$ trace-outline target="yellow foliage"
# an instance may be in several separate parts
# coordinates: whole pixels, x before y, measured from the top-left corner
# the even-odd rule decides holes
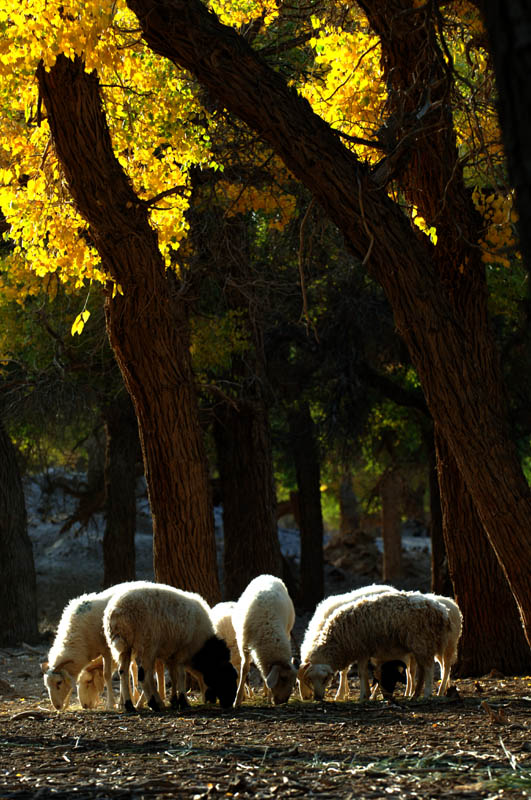
[[[386,95],[382,75],[379,40],[370,31],[364,18],[360,13],[354,31],[348,31],[325,23],[315,16],[310,19],[315,34],[310,41],[310,46],[315,50],[314,73],[301,89],[301,93],[308,99],[315,111],[333,127],[350,136],[371,139],[381,124],[381,114]],[[363,145],[354,145],[358,154],[373,158],[377,154]]]
[[[90,0],[5,0],[0,18],[0,101],[3,107],[0,116],[0,207],[10,226],[9,238],[16,243],[15,254],[25,259],[39,277],[56,270],[62,282],[78,287],[88,280],[106,281],[108,277],[102,269],[96,252],[89,243],[87,224],[74,207],[52,145],[48,124],[39,105],[35,72],[40,61],[50,68],[60,52],[68,56],[83,55],[87,70],[96,69],[101,82],[103,99],[116,155],[141,198],[162,197],[153,205],[151,217],[166,264],[171,265],[173,252],[186,234],[187,226],[184,216],[188,206],[188,168],[194,164],[207,164],[211,161],[210,144],[202,128],[187,121],[190,116],[199,114],[199,106],[186,79],[166,60],[159,58],[141,44],[134,31],[138,23],[123,1],[102,3]]]
[[[517,239],[515,229],[515,224],[517,220],[517,215],[514,205],[514,196],[512,192],[507,194],[491,192],[487,194],[476,187],[473,192],[473,200],[477,209],[484,219],[484,234],[480,242],[482,249],[482,261],[492,264],[497,263],[509,268],[511,264],[510,257],[517,257]]]
[[[84,327],[90,316],[90,311],[84,310],[76,317],[72,326],[71,331],[71,335],[80,334],[82,333]]]

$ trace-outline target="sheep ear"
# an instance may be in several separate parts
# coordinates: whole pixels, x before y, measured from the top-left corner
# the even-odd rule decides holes
[[[48,670],[49,666],[49,662],[48,661],[44,661],[40,663],[41,670],[44,675]]]
[[[85,671],[88,672],[102,671],[103,669],[102,664],[100,661],[96,661],[91,663],[85,667]]]
[[[279,665],[273,665],[269,673],[266,678],[266,687],[272,690],[276,685],[278,683],[280,670]]]
[[[305,679],[304,678],[311,665],[310,663],[306,662],[299,666],[297,675],[299,680]]]
[[[65,666],[70,663],[74,663],[72,659],[69,659],[56,665],[53,669],[54,672],[59,672],[64,669]]]

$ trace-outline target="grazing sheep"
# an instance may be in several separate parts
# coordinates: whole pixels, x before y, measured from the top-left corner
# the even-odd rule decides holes
[[[441,605],[447,610],[450,622],[450,630],[445,641],[441,643],[441,648],[435,652],[435,660],[439,663],[441,671],[441,681],[437,693],[439,697],[445,694],[451,670],[457,659],[458,644],[462,631],[463,617],[458,605],[452,598],[430,593],[426,593],[425,597]]]
[[[185,708],[188,704],[185,695],[185,668],[204,683],[206,699],[213,703],[218,697],[223,708],[232,706],[236,693],[238,675],[229,660],[230,652],[225,642],[215,635],[209,607],[200,595],[160,584],[146,584],[116,593],[107,606],[104,616],[104,630],[113,657],[119,665],[120,683],[120,705],[129,711],[134,711],[128,677],[131,661],[134,657],[138,665],[138,678],[151,709],[158,710],[164,705],[155,687],[153,671],[156,659],[161,659],[168,668],[172,686],[171,703],[173,707]]]
[[[295,684],[297,673],[292,661],[290,635],[295,619],[295,612],[293,603],[283,582],[279,578],[269,575],[261,575],[251,581],[238,600],[232,614],[232,619],[241,661],[238,688],[235,705],[241,704],[245,690],[245,683],[252,660],[255,663],[275,704],[287,702]]]
[[[372,584],[368,586],[344,593],[327,597],[318,604],[306,630],[300,651],[301,662],[305,662],[313,644],[330,615],[341,606],[353,602],[364,597],[385,593],[398,592],[393,586]],[[348,672],[351,664],[341,671],[339,684],[335,700],[345,700],[348,695]],[[302,700],[310,700],[312,693],[310,687],[299,681],[299,692]]]
[[[106,708],[114,708],[114,699],[111,680],[115,667],[104,635],[102,623],[103,613],[113,593],[125,586],[135,586],[135,581],[111,587],[101,592],[85,594],[71,600],[63,611],[54,642],[48,654],[48,660],[40,664],[44,677],[44,682],[53,705],[59,711],[67,707],[75,682],[83,668],[100,655],[102,655],[104,682],[107,689]]]
[[[100,656],[85,667],[80,673],[77,680],[78,686],[78,698],[81,705],[84,709],[94,709],[97,705],[105,685],[103,671],[103,658]],[[138,683],[136,666],[136,662],[133,661],[131,665],[131,677],[135,704],[138,709],[145,701],[136,688]],[[164,664],[160,661],[156,661],[155,668],[157,679],[157,686],[160,696],[164,701],[165,695],[164,672]]]
[[[223,639],[227,645],[230,651],[230,661],[238,672],[240,667],[240,659],[238,646],[232,620],[232,614],[236,605],[236,601],[221,602],[212,607],[210,615],[213,623],[216,635]]]
[[[328,619],[313,644],[298,672],[299,683],[313,690],[316,699],[323,699],[327,684],[334,672],[344,669],[350,663],[357,661],[360,678],[360,700],[366,699],[369,691],[368,661],[372,657],[384,662],[393,659],[402,659],[409,654],[415,658],[418,670],[417,680],[413,696],[417,698],[425,680],[424,696],[432,694],[434,660],[435,654],[444,651],[450,632],[450,622],[448,610],[441,604],[418,593],[386,593],[367,597],[350,604],[339,607]]]

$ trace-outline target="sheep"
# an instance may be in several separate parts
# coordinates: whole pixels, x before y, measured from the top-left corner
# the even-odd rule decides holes
[[[450,598],[426,592],[423,596],[446,607],[448,611],[450,622],[450,630],[448,638],[442,645],[442,651],[435,653],[435,659],[439,664],[441,671],[441,681],[437,693],[438,697],[445,693],[451,669],[457,658],[457,648],[462,629],[462,614],[456,602]],[[371,695],[371,699],[380,687],[384,698],[392,697],[393,691],[397,682],[403,682],[401,662],[392,661],[384,663],[376,663],[374,671],[376,686]],[[411,696],[413,692],[413,680],[415,675],[416,667],[414,658],[407,656],[407,676],[406,696]],[[419,592],[404,592],[410,596],[418,596]]]
[[[458,605],[453,599],[445,596],[427,593],[423,596],[441,605],[447,610],[450,622],[450,630],[445,641],[441,643],[440,649],[435,652],[435,659],[439,664],[441,671],[441,679],[437,694],[439,697],[445,694],[451,670],[457,659],[458,644],[462,631],[463,617]],[[414,596],[416,593],[407,593]]]
[[[434,660],[435,654],[444,652],[451,628],[448,610],[440,603],[417,593],[385,593],[363,598],[351,604],[340,606],[327,620],[306,656],[298,672],[299,683],[313,691],[316,699],[323,699],[327,684],[335,671],[344,669],[350,663],[357,660],[360,677],[360,701],[367,698],[369,689],[368,672],[368,663],[371,656],[383,662],[395,658],[401,659],[410,654],[416,659],[418,674],[413,697],[418,697],[425,679],[424,697],[432,694]]]
[[[103,661],[104,682],[107,689],[106,708],[114,708],[114,697],[112,687],[112,674],[115,668],[103,631],[102,622],[104,609],[115,591],[124,586],[134,586],[135,582],[120,584],[99,592],[84,594],[71,600],[63,611],[54,642],[48,654],[48,660],[41,663],[41,668],[44,675],[44,682],[53,705],[59,711],[64,710],[68,705],[75,682],[83,668],[101,654]]]
[[[265,574],[257,577],[251,581],[238,600],[232,614],[232,619],[241,661],[238,686],[235,705],[240,705],[243,699],[246,680],[252,660],[256,665],[275,704],[287,702],[295,684],[297,673],[292,661],[290,635],[295,619],[294,606],[283,581],[276,577]]]
[[[78,687],[78,698],[81,705],[84,709],[92,709],[96,707],[105,686],[104,677],[103,659],[100,655],[99,657],[86,666],[80,673],[77,680]],[[131,665],[131,678],[136,708],[140,707],[145,701],[136,688],[138,683],[136,666],[136,662],[133,661]],[[155,668],[157,679],[157,688],[162,699],[165,699],[164,664],[160,661],[156,661]]]
[[[240,662],[239,650],[232,620],[232,614],[236,605],[236,601],[227,601],[216,604],[211,610],[211,617],[216,635],[217,635],[225,641],[230,651],[230,660],[239,674]]]
[[[138,665],[138,678],[151,709],[158,710],[164,705],[155,687],[153,672],[156,659],[161,659],[168,667],[172,686],[171,705],[182,709],[188,706],[185,696],[185,668],[204,683],[206,700],[214,703],[218,697],[223,708],[232,706],[236,694],[237,674],[229,660],[230,652],[224,641],[215,635],[209,607],[201,595],[160,584],[147,584],[130,589],[125,589],[113,596],[104,612],[104,632],[113,657],[119,665],[120,685],[120,706],[128,711],[134,711],[130,693],[128,675],[131,661],[134,657]]]
[[[343,605],[354,602],[362,597],[385,593],[398,592],[393,586],[372,584],[368,586],[337,595],[328,596],[318,604],[306,630],[300,650],[301,661],[305,663],[307,655],[312,648],[313,644],[330,615],[338,608]],[[348,673],[350,664],[340,672],[340,680],[335,700],[345,700],[348,695]],[[306,700],[311,698],[311,690],[306,684],[299,682],[299,692],[302,700]]]

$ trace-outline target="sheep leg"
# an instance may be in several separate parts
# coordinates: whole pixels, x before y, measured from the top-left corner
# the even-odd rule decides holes
[[[415,658],[412,656],[406,657],[407,671],[407,680],[404,695],[408,697],[412,696],[414,692],[414,685],[417,667]]]
[[[110,651],[106,655],[102,655],[103,668],[103,672],[106,689],[106,710],[115,709],[115,699],[112,684],[112,676],[116,668],[116,665],[111,656]]]
[[[171,683],[171,689],[170,704],[172,708],[182,711],[190,707],[186,697],[186,679],[184,666],[180,663],[171,659],[167,662]]]
[[[370,693],[369,672],[368,667],[369,659],[364,659],[358,660],[358,671],[360,683],[360,691],[359,700],[362,701],[366,700],[369,697]]]
[[[142,687],[142,691],[146,698],[149,706],[152,710],[157,711],[164,707],[164,705],[155,687],[154,672],[154,657],[150,657],[145,655],[137,654],[138,676],[139,683]]]
[[[339,685],[335,697],[336,701],[341,700],[339,701],[347,700],[349,692],[348,676],[349,666],[340,672],[340,676]]]
[[[447,660],[443,660],[441,664],[441,681],[437,693],[439,697],[445,694],[450,674],[451,668],[451,663]]]
[[[412,696],[414,700],[419,697],[424,684],[425,676],[425,663],[420,661],[417,657],[417,667],[416,672],[415,685],[414,690]]]
[[[120,707],[130,712],[135,710],[131,697],[129,678],[129,673],[131,662],[131,649],[128,649],[121,652],[119,656],[119,661],[118,665],[119,669],[120,685]]]
[[[241,705],[245,691],[245,684],[250,667],[251,661],[250,653],[245,654],[241,654],[241,661],[239,679],[238,688],[236,698],[234,705],[237,706]]]
[[[424,697],[426,698],[431,696],[433,692],[434,668],[434,660],[432,657],[429,662],[425,668],[425,676]]]
[[[164,701],[166,697],[165,678],[165,667],[164,663],[161,659],[157,659],[155,663],[155,668],[157,683],[157,689],[160,696],[163,701]]]

